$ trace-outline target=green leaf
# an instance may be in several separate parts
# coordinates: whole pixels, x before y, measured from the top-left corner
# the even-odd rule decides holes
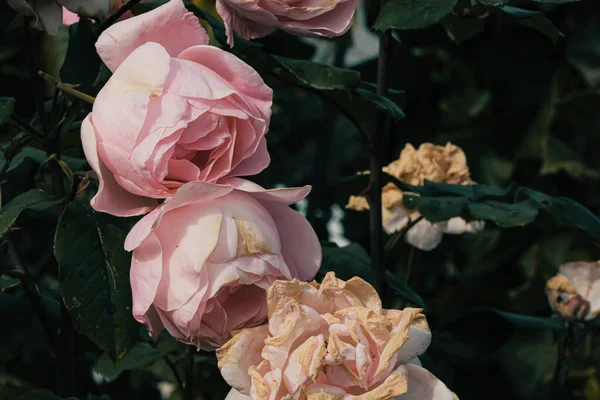
[[[357,71],[335,67],[320,63],[304,60],[291,59],[272,55],[271,58],[275,60],[283,69],[290,73],[299,81],[303,84],[319,90],[336,90],[334,89],[349,90],[356,89],[360,83],[360,73]]]
[[[523,226],[534,221],[538,213],[538,206],[536,202],[532,200],[527,200],[522,202],[513,204],[509,203],[504,203],[493,201],[474,203],[468,204],[468,210],[472,217],[476,219],[485,219],[490,220],[502,227],[506,227]]]
[[[0,278],[0,292],[3,292],[7,290],[7,289],[11,289],[18,286],[20,284],[20,280],[17,278],[12,277],[1,273]]]
[[[8,122],[13,112],[15,103],[15,99],[11,97],[0,97],[0,126],[1,126]]]
[[[502,311],[495,308],[490,309],[516,326],[528,328],[540,329],[544,329],[567,330],[567,325],[564,320],[559,319],[547,318],[524,315]]]
[[[33,311],[29,302],[25,297],[14,294],[0,293],[0,319],[5,326],[11,329],[0,329],[0,342],[3,344],[0,347],[0,363],[4,363],[10,360],[21,351],[27,340],[31,339],[33,326],[32,315]],[[7,398],[15,398],[13,397],[4,397],[0,396],[0,399]],[[4,387],[1,387],[0,394],[1,394]]]
[[[111,382],[123,373],[124,371],[144,368],[163,358],[169,353],[169,349],[165,350],[153,347],[146,343],[137,343],[116,365],[105,352],[99,358],[96,364],[95,370],[102,375],[106,382]]]
[[[455,15],[451,14],[440,21],[450,39],[458,45],[475,37],[484,31],[484,20],[479,18],[461,18]]]
[[[563,171],[576,179],[583,179],[587,178],[596,179],[600,178],[600,171],[588,165],[577,152],[560,140],[552,136],[548,135],[542,140],[543,162],[540,172],[543,175],[553,174],[558,172]]]
[[[559,31],[557,27],[549,20],[543,12],[539,11],[532,11],[510,6],[504,6],[498,8],[513,20],[513,21],[522,26],[534,29],[551,39],[554,44],[561,38],[565,36],[563,33]]]
[[[396,119],[401,119],[405,117],[405,115],[403,111],[397,104],[387,97],[378,95],[371,91],[359,88],[354,91],[362,97],[381,108],[389,112],[392,117]]]
[[[33,189],[18,196],[13,199],[5,206],[0,209],[0,236],[3,236],[12,226],[22,211],[26,209],[43,210],[59,204],[63,200],[58,200],[51,195],[39,189]]]
[[[321,268],[319,272],[323,277],[329,271],[334,271],[337,277],[344,280],[348,280],[354,276],[358,276],[370,282],[372,279],[372,271],[370,265],[370,256],[361,246],[355,243],[352,243],[345,247],[323,246],[322,250],[323,254],[323,259]]]
[[[90,22],[86,19],[82,19],[78,22],[69,26],[69,41],[66,56],[60,72],[61,81],[71,84],[78,84],[82,86],[78,89],[85,93],[89,92],[92,88],[98,76],[102,62],[96,50],[95,44],[97,39]]]
[[[88,207],[76,202],[70,202],[59,221],[55,237],[55,255],[59,265],[59,280],[63,299],[73,318],[75,327],[89,338],[115,361],[122,359],[135,343],[139,327],[138,323],[132,318],[132,304],[129,272],[131,256],[123,247],[128,228],[122,225],[127,221],[104,214],[96,213]]]
[[[404,205],[408,208],[417,208],[422,215],[429,221],[433,223],[446,221],[461,214],[468,203],[468,198],[463,196],[457,197],[430,197],[405,195],[403,198]]]
[[[582,230],[595,239],[600,241],[600,218],[577,202],[571,199],[563,197],[554,197],[526,188],[521,188],[515,196],[521,195],[525,195],[538,202],[538,204],[552,216],[557,223],[567,226],[577,228]]]
[[[390,0],[385,3],[381,9],[373,28],[380,31],[391,29],[400,29],[404,30],[415,29],[422,29],[433,25],[449,14],[453,9],[456,4],[457,0]]]
[[[409,287],[399,278],[390,271],[386,271],[386,275],[387,283],[392,290],[400,297],[412,304],[425,310],[427,309],[424,302],[420,295],[419,295]]]

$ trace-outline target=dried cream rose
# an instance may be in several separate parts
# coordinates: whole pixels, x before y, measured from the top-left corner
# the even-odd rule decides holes
[[[468,185],[474,183],[470,178],[465,153],[459,147],[449,143],[444,146],[437,146],[430,143],[422,143],[417,151],[411,144],[407,144],[401,153],[399,158],[383,168],[383,171],[406,183],[413,185],[423,185],[425,180],[443,183]],[[422,250],[431,251],[440,244],[443,234],[457,234],[478,232],[484,228],[484,221],[478,221],[468,222],[458,216],[445,222],[439,223],[431,223],[424,219],[419,222],[408,231],[405,238],[408,243]],[[403,192],[394,183],[388,183],[382,190],[382,196],[383,228],[387,233],[391,234],[404,228],[411,222],[420,217],[420,213],[416,210],[410,210],[403,206]],[[361,211],[369,209],[368,203],[364,197],[358,196],[351,196],[346,208]]]
[[[315,282],[307,283],[296,280],[274,282],[267,291],[268,325],[242,330],[217,351],[219,367],[224,378],[233,388],[227,399],[277,400],[282,399],[323,400],[452,400],[457,398],[443,383],[421,366],[417,357],[424,353],[431,340],[431,333],[421,309],[385,310],[374,288],[362,279],[355,277],[346,282],[337,278],[330,271],[320,285]]]
[[[570,320],[592,320],[600,315],[600,261],[595,262],[573,262],[561,265],[559,269],[559,273],[548,281],[546,285],[546,293],[552,310],[565,319]]]

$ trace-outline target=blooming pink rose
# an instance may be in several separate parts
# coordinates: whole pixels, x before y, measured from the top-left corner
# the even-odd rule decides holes
[[[216,5],[217,10],[224,21],[229,45],[233,47],[234,41],[233,36],[234,32],[246,39],[251,39],[263,37],[271,33],[277,28],[284,30],[294,35],[310,37],[334,37],[342,35],[350,29],[356,6],[356,0],[303,0],[292,2],[273,0],[217,0]]]
[[[311,187],[266,190],[248,181],[235,178],[223,184],[191,182],[180,187],[176,194],[139,221],[126,238],[125,249],[134,251],[130,272],[133,300],[133,314],[135,319],[147,326],[151,335],[157,335],[164,327],[176,339],[209,350],[215,349],[229,339],[233,330],[259,325],[267,316],[265,290],[274,280],[296,278],[310,281],[315,275],[321,263],[321,250],[319,242],[312,228],[305,218],[287,206],[307,195]]]
[[[268,325],[242,330],[217,351],[219,367],[224,378],[233,388],[226,400],[275,400],[292,399],[315,400],[457,400],[456,396],[438,379],[422,367],[417,357],[424,353],[431,341],[431,333],[421,309],[384,310],[375,289],[362,279],[355,277],[346,282],[337,278],[330,271],[321,284],[293,281],[276,281],[267,290]]]
[[[82,141],[86,157],[100,178],[100,189],[91,202],[94,209],[120,216],[140,215],[155,207],[158,199],[171,197],[185,183],[191,181],[214,182],[225,177],[252,175],[262,171],[270,162],[265,137],[271,114],[272,92],[255,70],[233,55],[208,44],[208,37],[195,16],[186,10],[181,0],[173,0],[152,11],[115,24],[101,35],[96,45],[100,57],[114,73],[97,97],[92,111],[84,121],[81,131]]]

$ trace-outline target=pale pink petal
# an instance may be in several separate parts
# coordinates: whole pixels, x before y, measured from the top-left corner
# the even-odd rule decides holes
[[[321,367],[321,362],[326,352],[325,340],[323,335],[319,335],[311,337],[296,348],[290,355],[287,364],[283,373],[283,381],[288,390],[291,394],[295,393],[302,385],[309,381],[315,381]]]
[[[255,152],[249,157],[239,163],[228,175],[231,176],[246,176],[255,175],[263,171],[270,163],[271,159],[267,147],[266,139],[263,136],[259,141]]]
[[[256,106],[267,121],[270,119],[273,93],[271,88],[268,87],[260,76],[254,69],[234,55],[230,53],[213,46],[195,46],[185,50],[177,56],[179,58],[189,60],[200,64],[212,70],[239,92],[248,98],[251,103]]]
[[[62,22],[63,26],[69,26],[79,21],[79,16],[63,7],[63,17]]]
[[[331,11],[309,20],[303,21],[299,21],[288,19],[280,21],[279,27],[288,32],[297,35],[310,37],[312,36],[333,37],[340,36],[347,32],[351,27],[354,14],[356,7],[356,0],[350,0],[339,4]]]
[[[205,263],[217,245],[221,223],[223,217],[216,201],[212,203],[195,205],[163,212],[163,217],[154,233],[160,240],[165,256],[163,262],[165,266],[155,302],[158,307],[166,311],[171,311],[180,307],[189,301],[199,288],[202,283],[201,272]]]
[[[484,229],[485,225],[485,221],[474,221],[468,222],[462,218],[458,217],[454,217],[447,221],[441,225],[442,232],[446,234],[476,233]]]
[[[424,368],[411,364],[406,364],[405,367],[408,373],[408,391],[399,398],[402,400],[451,400],[455,399],[453,393],[447,388],[445,384]]]
[[[237,178],[228,178],[221,181],[220,182],[225,185],[230,185],[236,189],[251,193],[252,197],[261,201],[269,201],[278,202],[287,205],[292,204],[304,198],[309,194],[312,187],[308,185],[303,187],[289,188],[265,189],[253,182],[245,179]]]
[[[130,276],[133,305],[132,310],[134,318],[140,322],[149,325],[149,321],[146,314],[154,301],[162,274],[162,251],[161,244],[155,235],[150,235],[134,252],[131,263]],[[149,330],[155,331],[150,325]]]
[[[232,388],[226,397],[225,400],[251,400],[251,397],[247,395],[244,395],[240,393],[236,390]]]
[[[406,242],[421,250],[428,251],[432,250],[438,246],[441,242],[443,234],[442,230],[438,224],[433,224],[427,220],[423,219],[407,231],[405,238]]]
[[[318,238],[309,222],[299,213],[291,209],[284,204],[268,201],[263,204],[270,213],[276,223],[281,242],[283,256],[291,272],[293,277],[297,278],[304,281],[308,281],[314,278],[320,267],[322,259],[322,249]]]
[[[172,0],[149,12],[113,25],[101,34],[96,44],[98,54],[113,73],[121,63],[137,48],[148,42],[154,42],[164,47],[168,54],[173,57],[189,47],[208,43],[208,36],[196,17],[191,13],[187,11],[181,0]]]
[[[232,48],[234,45],[234,32],[243,38],[249,40],[263,37],[275,31],[278,22],[277,18],[270,13],[260,8],[255,0],[245,1],[239,1],[217,0],[216,7],[218,13],[224,21],[226,30],[227,42]]]
[[[118,216],[132,216],[146,213],[159,204],[155,200],[134,195],[125,190],[118,184],[113,175],[98,156],[96,134],[92,121],[92,114],[89,114],[82,123],[81,130],[81,137],[83,149],[88,162],[99,178],[99,189],[95,196],[91,200],[92,207],[97,211],[104,212]]]
[[[156,208],[146,215],[139,221],[135,224],[128,234],[125,240],[124,247],[126,251],[131,251],[136,248],[153,233],[156,227],[155,223],[162,213],[162,206]]]
[[[220,73],[216,72],[202,64],[182,58],[177,58],[171,59],[170,73],[165,84],[165,91],[169,93],[190,98],[195,98],[211,100],[215,100],[224,98],[235,93],[236,89],[223,78]],[[184,53],[200,48],[209,47],[207,46],[195,46],[186,50]],[[194,81],[194,85],[189,83]]]
[[[249,367],[258,365],[261,361],[261,351],[264,345],[264,341],[268,334],[268,326],[264,325],[259,327],[242,330],[216,352],[219,367],[222,375],[226,382],[236,390],[245,393],[250,393],[251,380],[248,374]]]
[[[145,120],[151,98],[162,93],[162,88],[169,72],[170,57],[161,46],[155,43],[148,43],[134,51],[113,75],[99,93],[94,104],[92,113],[100,152],[105,154],[103,161],[112,172],[123,177],[139,186],[148,184],[141,176],[139,172],[133,169],[129,161],[129,157],[137,141]]]

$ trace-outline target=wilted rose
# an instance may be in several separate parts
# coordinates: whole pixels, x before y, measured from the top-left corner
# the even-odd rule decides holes
[[[286,2],[274,0],[217,0],[216,7],[218,12],[224,21],[229,45],[233,47],[234,41],[233,36],[234,32],[243,38],[248,39],[261,38],[273,32],[278,28],[295,35],[309,37],[334,37],[342,35],[350,29],[356,6],[356,0],[303,0],[295,2]]]
[[[431,341],[431,334],[421,309],[383,310],[376,290],[365,281],[356,277],[346,282],[337,278],[330,271],[321,284],[293,281],[275,281],[267,291],[268,325],[245,329],[238,333],[217,352],[219,367],[224,378],[233,388],[227,399],[278,400],[282,399],[331,400],[382,400],[391,399],[414,400],[452,400],[457,398],[443,383],[421,366],[417,357],[424,353]]]
[[[551,309],[566,320],[592,320],[600,315],[600,262],[571,262],[560,266],[558,274],[549,280],[546,285],[546,292]]]
[[[176,195],[140,220],[126,237],[125,248],[132,251],[131,278],[134,318],[147,326],[151,334],[155,336],[165,327],[174,338],[206,350],[213,350],[229,339],[231,331],[260,324],[267,316],[265,289],[275,280],[297,278],[303,280],[312,280],[321,264],[321,247],[313,229],[303,216],[287,206],[306,196],[311,187],[265,190],[250,182],[235,178],[223,185],[203,182],[190,182],[179,188]]]
[[[97,97],[92,110],[82,125],[82,140],[86,158],[100,178],[100,189],[91,202],[94,209],[120,216],[141,215],[157,205],[157,199],[172,197],[177,189],[190,180],[213,182],[227,177],[251,175],[262,171],[270,162],[265,138],[271,115],[272,92],[255,70],[233,55],[216,47],[207,45],[208,39],[197,18],[186,10],[181,0],[174,0],[152,11],[115,24],[101,35],[96,45],[100,57],[114,73]]]
[[[383,171],[406,183],[413,185],[423,185],[425,180],[442,183],[467,185],[472,184],[465,154],[459,147],[449,143],[444,146],[437,146],[430,143],[423,143],[417,151],[411,144],[407,144],[401,153],[399,158],[383,168]],[[432,223],[423,219],[409,229],[405,236],[405,240],[410,244],[422,250],[431,250],[439,245],[444,234],[457,234],[478,232],[484,228],[484,221],[478,221],[468,222],[458,216],[445,222],[439,223]],[[389,234],[401,230],[421,216],[418,210],[407,209],[403,204],[403,192],[394,183],[388,183],[382,190],[383,229]],[[351,196],[346,208],[361,211],[369,209],[369,205],[366,199],[360,196]]]
[[[70,12],[90,17],[101,18],[113,11],[118,7],[116,0],[7,0],[8,4],[15,10],[26,17],[32,17],[31,27],[41,30],[43,30],[52,35],[57,33],[63,21],[63,6]]]

